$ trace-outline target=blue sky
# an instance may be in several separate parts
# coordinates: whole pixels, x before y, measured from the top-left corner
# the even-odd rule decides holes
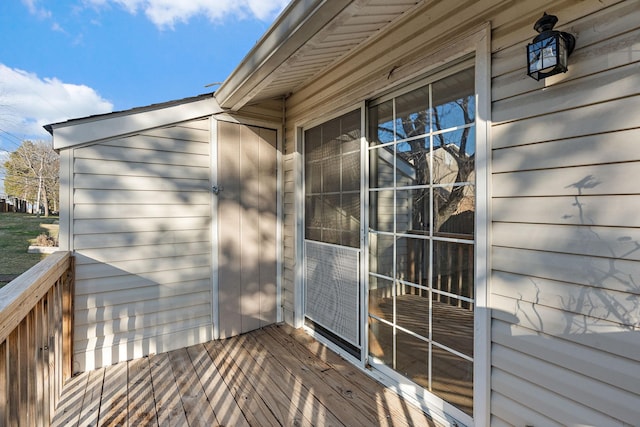
[[[206,84],[224,80],[269,27],[289,0],[0,0],[0,156],[16,149],[22,139],[49,139],[41,125],[49,123],[188,97],[212,91]]]

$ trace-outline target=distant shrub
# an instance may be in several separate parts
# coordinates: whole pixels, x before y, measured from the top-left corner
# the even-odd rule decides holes
[[[44,233],[41,233],[36,239],[35,244],[36,246],[53,247],[58,245],[57,241],[52,237]]]

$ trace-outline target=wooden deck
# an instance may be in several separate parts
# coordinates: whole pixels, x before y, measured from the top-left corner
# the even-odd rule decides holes
[[[53,422],[55,426],[133,425],[186,426],[301,426],[305,425],[340,426],[437,426],[422,411],[408,403],[301,331],[275,325],[240,336],[126,362],[75,376],[66,385]]]

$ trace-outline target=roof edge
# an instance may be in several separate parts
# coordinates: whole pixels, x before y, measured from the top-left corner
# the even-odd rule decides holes
[[[221,107],[233,110],[238,110],[251,101],[254,89],[271,75],[273,71],[303,46],[319,31],[323,28],[339,13],[354,0],[294,0],[280,15],[269,29],[216,91],[215,96]]]
[[[52,134],[54,149],[60,150],[98,141],[122,136],[149,129],[220,113],[224,111],[211,93],[191,98],[136,108],[129,110],[75,119],[64,122],[45,125],[44,128]]]

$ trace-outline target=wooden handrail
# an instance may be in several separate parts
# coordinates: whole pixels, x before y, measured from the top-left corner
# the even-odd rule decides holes
[[[65,381],[70,378],[72,370],[73,278],[73,259],[69,252],[56,252],[43,260],[0,290],[0,425],[35,426],[45,426],[50,424]]]

